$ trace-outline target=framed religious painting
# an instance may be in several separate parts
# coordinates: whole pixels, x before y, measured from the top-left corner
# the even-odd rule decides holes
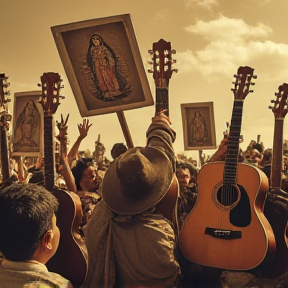
[[[95,115],[104,114],[138,108],[153,105],[154,103],[135,35],[131,19],[129,14],[112,16],[50,27],[52,32],[62,63],[82,117],[87,117]]]
[[[215,125],[214,114],[213,102],[203,102],[199,103],[181,104],[181,110],[183,127],[184,149],[187,150],[197,150],[216,149]]]
[[[40,157],[43,153],[43,109],[41,105],[38,101],[43,91],[28,91],[26,92],[18,92],[14,93],[14,103],[12,120],[11,147],[12,152],[12,156]]]

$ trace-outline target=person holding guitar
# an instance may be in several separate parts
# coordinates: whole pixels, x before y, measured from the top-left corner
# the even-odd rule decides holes
[[[147,146],[130,148],[114,160],[106,172],[101,186],[102,199],[96,206],[88,223],[83,229],[88,253],[88,272],[83,288],[94,287],[133,287],[138,285],[146,287],[179,287],[180,267],[175,257],[176,237],[173,223],[163,216],[160,211],[159,206],[169,195],[173,175],[176,165],[176,159],[172,145],[175,139],[176,134],[170,126],[170,120],[162,111],[154,116],[146,134],[147,138]]]
[[[68,280],[56,273],[49,272],[45,264],[55,253],[59,245],[60,233],[59,229],[56,224],[56,218],[55,213],[58,208],[58,202],[56,198],[42,186],[34,184],[15,183],[0,190],[0,228],[1,232],[0,243],[0,249],[4,256],[4,260],[0,263],[0,278],[1,288],[34,287],[55,287],[72,288],[73,286]]]

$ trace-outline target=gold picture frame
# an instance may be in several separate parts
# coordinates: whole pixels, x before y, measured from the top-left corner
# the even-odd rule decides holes
[[[82,117],[86,117],[138,108],[153,105],[154,103],[135,35],[131,19],[129,14],[112,16],[50,27],[62,62],[62,63]]]
[[[185,150],[197,150],[216,149],[216,140],[214,112],[213,102],[201,102],[197,103],[191,103],[181,104],[181,109],[183,129],[184,147]]]
[[[27,91],[25,92],[18,92],[14,93],[14,103],[12,121],[11,154],[13,156],[41,157],[43,154],[43,120],[44,116],[43,109],[41,105],[38,101],[40,96],[42,95],[42,91]]]

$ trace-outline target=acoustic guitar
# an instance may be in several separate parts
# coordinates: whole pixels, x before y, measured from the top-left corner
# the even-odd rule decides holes
[[[276,278],[287,271],[288,263],[288,250],[287,246],[288,242],[287,234],[287,213],[288,193],[281,189],[282,185],[283,167],[282,169],[283,161],[283,151],[282,147],[283,143],[283,131],[284,119],[287,113],[287,106],[288,84],[285,83],[280,85],[276,94],[275,92],[276,99],[271,101],[275,106],[268,106],[274,114],[274,132],[270,181],[270,187],[266,203],[265,202],[264,213],[273,229],[276,241],[276,253],[273,262],[269,265],[261,270],[261,276],[269,278]]]
[[[164,40],[165,39],[161,39],[157,42],[154,42],[152,48],[154,49],[147,51],[152,55],[153,65],[153,70],[148,70],[148,72],[153,73],[153,78],[155,83],[156,89],[156,94],[155,115],[162,111],[163,111],[165,115],[169,116],[169,81],[173,73],[178,71],[176,69],[172,69],[172,64],[177,62],[174,60],[172,60],[172,54],[176,53],[175,49],[171,49],[171,43]],[[165,196],[157,206],[156,208],[158,212],[162,214],[166,218],[176,224],[176,206],[179,193],[179,187],[178,180],[175,174],[174,174],[168,191]]]
[[[8,78],[5,74],[6,73],[1,73],[0,76],[0,134],[1,160],[1,164],[2,182],[4,182],[8,180],[10,176],[9,161],[10,155],[8,147],[7,136],[7,131],[9,131],[9,129],[10,123],[12,119],[12,115],[8,112],[8,107],[7,103],[11,101],[12,100],[7,98],[7,96],[11,94],[10,93],[7,89],[9,87]]]
[[[206,266],[235,270],[249,270],[273,258],[275,251],[275,238],[271,227],[263,213],[263,208],[269,187],[267,176],[259,169],[251,165],[238,162],[239,144],[244,99],[248,94],[252,78],[257,78],[253,74],[254,69],[247,67],[239,67],[234,84],[234,103],[228,140],[225,161],[211,162],[204,165],[199,172],[198,179],[198,196],[196,204],[186,219],[180,232],[179,240],[180,248],[184,256],[193,262]]]
[[[87,271],[87,252],[84,240],[79,233],[79,228],[82,216],[82,210],[81,201],[79,197],[76,193],[57,188],[55,185],[56,176],[55,171],[56,166],[54,157],[55,153],[54,136],[55,138],[54,129],[55,125],[53,119],[53,115],[56,111],[60,103],[59,99],[64,97],[60,95],[60,91],[62,79],[58,73],[48,72],[41,76],[42,95],[39,101],[43,107],[44,115],[44,180],[45,188],[53,194],[57,199],[59,203],[59,207],[56,214],[57,220],[57,225],[60,231],[60,240],[58,248],[54,256],[46,264],[50,272],[55,272],[70,280],[74,287],[80,287],[84,282]]]

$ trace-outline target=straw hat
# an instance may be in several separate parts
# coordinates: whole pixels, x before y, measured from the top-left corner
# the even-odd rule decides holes
[[[140,213],[160,202],[165,195],[171,183],[173,172],[172,165],[166,154],[159,149],[147,146],[148,147],[137,147],[128,149],[127,151],[117,158],[113,162],[106,172],[102,185],[102,197],[111,210],[117,213],[131,215]]]

